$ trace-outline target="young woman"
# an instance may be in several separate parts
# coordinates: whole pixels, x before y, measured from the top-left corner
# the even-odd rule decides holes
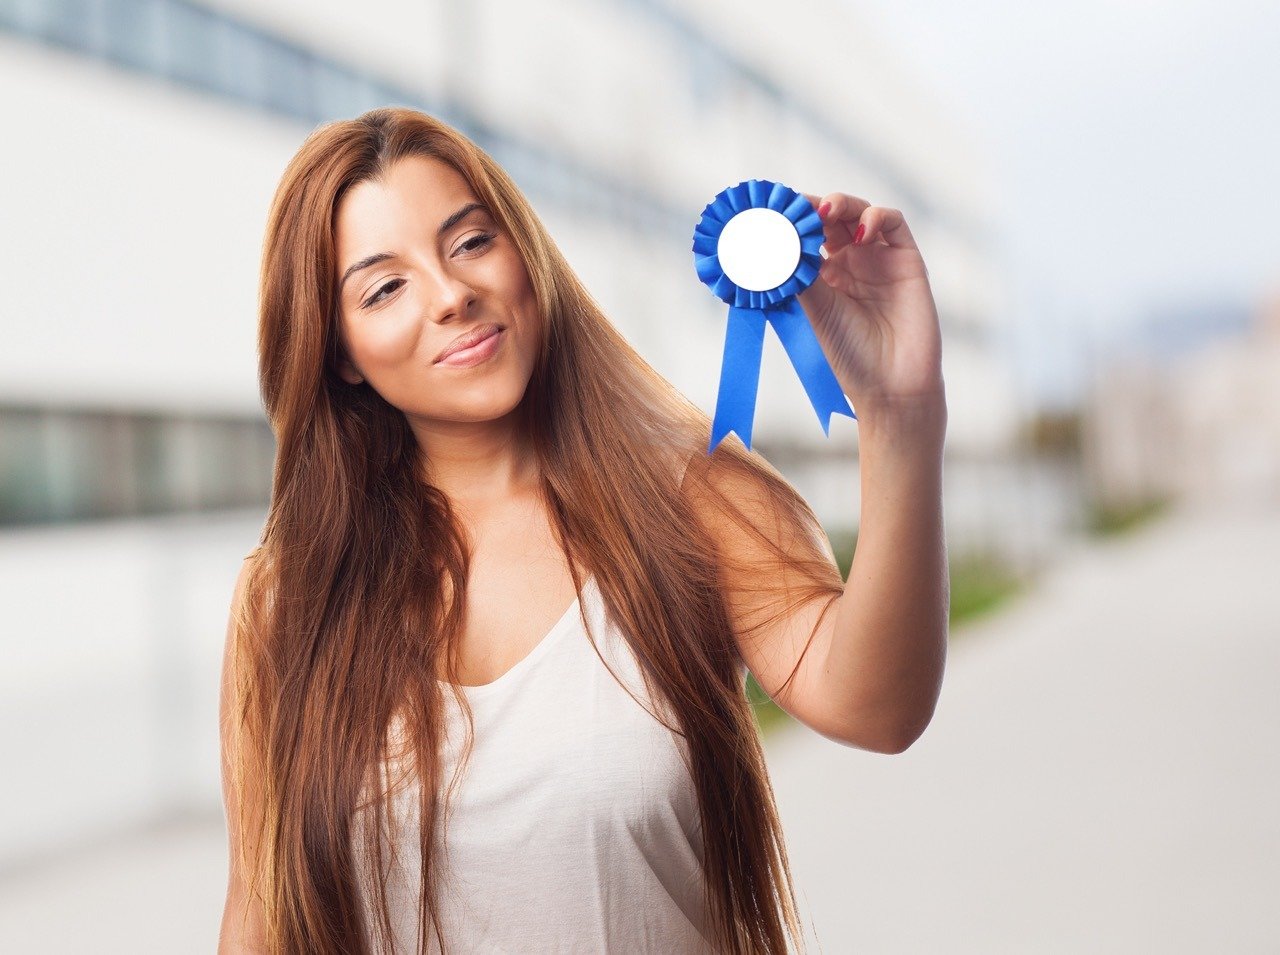
[[[944,670],[948,595],[939,489],[945,412],[937,315],[922,259],[899,212],[842,193],[810,198],[824,219],[829,258],[801,300],[858,419],[862,497],[859,545],[847,585],[811,508],[773,467],[732,437],[706,453],[711,421],[640,358],[588,295],[512,179],[458,131],[415,110],[384,108],[315,129],[286,170],[270,211],[261,272],[259,359],[262,396],[277,443],[269,517],[235,587],[222,677],[223,780],[232,855],[220,952],[783,952],[802,941],[782,832],[744,683],[746,670],[797,720],[834,741],[881,753],[901,753],[930,722]]]

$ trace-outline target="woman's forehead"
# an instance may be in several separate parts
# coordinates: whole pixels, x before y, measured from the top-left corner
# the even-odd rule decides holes
[[[462,208],[478,201],[468,182],[452,167],[442,161],[424,157],[409,157],[394,164],[382,178],[362,181],[349,189],[336,210],[335,223],[335,240],[340,261],[378,251],[372,245],[384,245],[402,237],[427,235],[435,237],[441,225]]]
[[[337,217],[340,224],[343,219],[358,220],[366,216],[409,207],[414,210],[453,208],[462,203],[476,198],[468,182],[455,168],[440,160],[429,157],[413,156],[396,161],[379,178],[363,180],[349,188],[339,204]]]

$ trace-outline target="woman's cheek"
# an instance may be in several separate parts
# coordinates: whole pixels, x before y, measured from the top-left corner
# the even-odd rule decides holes
[[[364,330],[363,341],[364,349],[369,360],[376,364],[384,366],[393,366],[411,359],[418,341],[420,326],[405,316],[383,316],[383,321],[372,324]]]

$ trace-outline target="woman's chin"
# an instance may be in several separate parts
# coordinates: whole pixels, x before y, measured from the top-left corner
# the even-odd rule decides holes
[[[480,423],[500,420],[512,414],[519,406],[527,388],[527,383],[508,380],[478,383],[473,386],[457,390],[465,393],[454,395],[459,400],[453,401],[448,409],[437,408],[434,413],[425,413],[422,417],[459,423]]]

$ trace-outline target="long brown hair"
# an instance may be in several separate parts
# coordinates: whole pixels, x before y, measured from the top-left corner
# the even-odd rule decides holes
[[[785,845],[734,634],[743,639],[809,600],[834,601],[844,587],[822,530],[807,503],[771,465],[732,435],[707,454],[710,419],[650,366],[619,333],[581,284],[516,184],[484,151],[448,124],[409,108],[382,108],[315,128],[287,166],[269,211],[260,276],[259,374],[262,397],[277,444],[268,516],[234,617],[234,785],[257,796],[240,802],[243,871],[252,875],[249,897],[262,906],[273,952],[366,953],[374,931],[386,946],[392,932],[382,880],[374,877],[375,919],[362,914],[352,818],[370,791],[381,808],[368,853],[381,874],[387,797],[379,767],[389,756],[388,729],[399,714],[421,786],[419,928],[428,917],[445,947],[433,901],[437,878],[432,833],[447,805],[437,753],[444,720],[441,672],[458,684],[453,650],[464,616],[470,554],[448,498],[425,479],[420,452],[404,415],[364,383],[354,386],[340,379],[333,222],[340,199],[356,183],[378,177],[402,156],[432,156],[456,167],[514,243],[526,265],[546,332],[519,414],[538,451],[543,499],[580,594],[588,568],[659,704],[672,716],[699,801],[709,931],[718,952],[785,953],[784,930],[803,948]],[[735,561],[710,528],[729,520],[777,555],[775,561]],[[729,596],[781,594],[773,610],[749,622],[731,617]],[[775,525],[766,528],[734,492],[745,480],[772,509]],[[778,528],[800,529],[809,550],[781,546]],[[779,592],[780,568],[793,583]]]

